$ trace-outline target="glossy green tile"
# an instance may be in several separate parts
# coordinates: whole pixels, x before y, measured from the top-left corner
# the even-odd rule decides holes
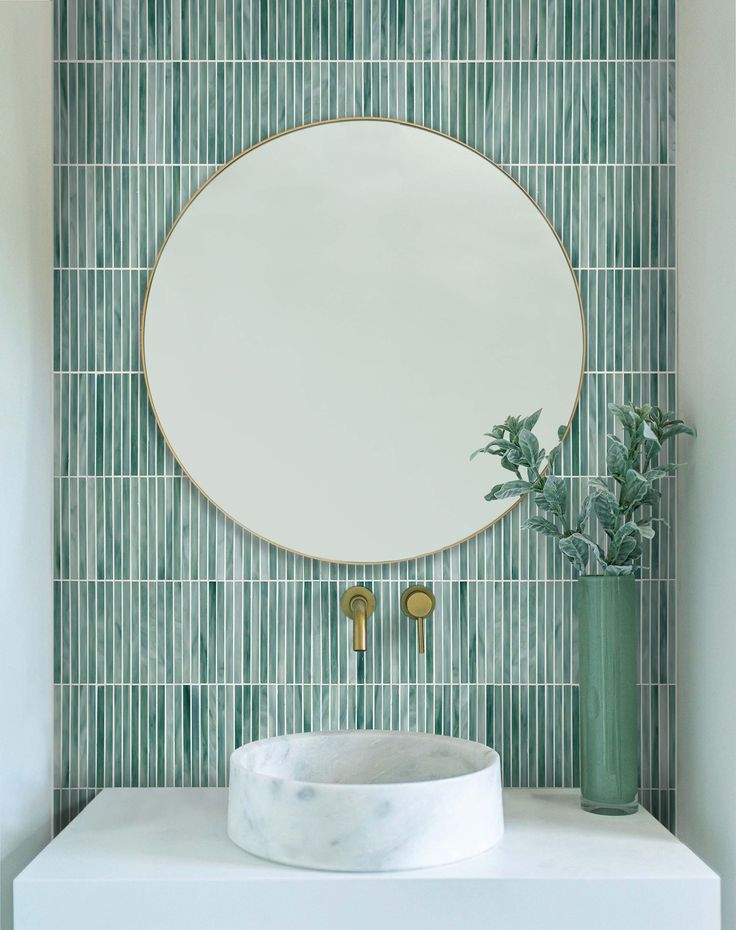
[[[339,726],[398,727],[458,734],[497,746],[508,785],[577,785],[577,681],[571,574],[549,542],[521,532],[528,502],[473,540],[434,555],[386,566],[345,566],[318,562],[268,545],[226,519],[183,476],[155,426],[143,383],[139,351],[140,312],[149,271],[166,232],[185,201],[221,163],[275,132],[315,120],[357,115],[387,116],[431,126],[472,145],[507,169],[549,215],[577,270],[588,330],[587,370],[579,410],[559,464],[578,500],[587,479],[604,469],[609,402],[628,398],[674,406],[676,391],[674,204],[674,1],[591,4],[581,0],[463,0],[453,3],[383,0],[275,0],[56,1],[55,13],[54,421],[54,536],[55,826],[60,830],[104,785],[224,785],[229,751],[244,741],[276,733]],[[642,799],[665,824],[674,825],[674,481],[666,482],[662,511],[668,523],[646,555],[641,588]],[[364,658],[351,653],[349,625],[337,610],[340,590],[355,582],[371,584],[379,601]],[[429,581],[438,597],[423,660],[416,654],[413,628],[397,607],[403,586]]]

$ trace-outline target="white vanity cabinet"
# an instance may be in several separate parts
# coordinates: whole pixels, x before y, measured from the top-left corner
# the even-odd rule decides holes
[[[255,858],[232,844],[226,833],[227,789],[106,789],[15,879],[15,930],[208,930],[234,928],[241,930],[356,930],[530,930],[717,930],[720,926],[720,880],[709,868],[643,809],[629,817],[611,818],[584,813],[579,806],[579,791],[562,789],[505,789],[504,798],[506,830],[503,842],[486,853],[452,865],[413,871],[373,873],[340,873],[294,868]]]

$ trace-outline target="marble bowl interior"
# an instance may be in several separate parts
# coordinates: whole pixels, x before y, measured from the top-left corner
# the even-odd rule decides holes
[[[348,785],[412,783],[459,777],[481,771],[491,765],[494,755],[492,750],[482,745],[453,738],[426,734],[380,731],[314,733],[262,740],[239,749],[239,762],[244,768],[262,776],[299,782]]]

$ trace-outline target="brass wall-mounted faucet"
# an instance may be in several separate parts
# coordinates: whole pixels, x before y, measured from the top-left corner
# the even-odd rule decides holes
[[[407,588],[403,593],[401,599],[401,611],[417,622],[418,652],[422,655],[425,651],[424,620],[435,610],[436,599],[432,591],[424,585],[417,585]]]
[[[341,598],[341,609],[346,616],[353,621],[353,650],[361,653],[366,650],[367,638],[366,619],[375,612],[376,602],[375,597],[371,591],[365,587],[359,586],[353,586],[345,591]]]

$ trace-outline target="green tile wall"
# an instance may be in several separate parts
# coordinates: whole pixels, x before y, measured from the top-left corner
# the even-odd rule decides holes
[[[293,555],[256,539],[223,516],[181,475],[152,419],[141,375],[138,329],[146,278],[164,235],[185,200],[222,162],[268,135],[305,122],[353,114],[393,116],[439,129],[476,147],[510,172],[547,212],[573,259],[584,300],[590,342],[581,405],[561,465],[577,486],[603,470],[608,402],[629,398],[675,405],[674,99],[674,0],[460,0],[455,3],[384,0],[57,0],[55,44],[55,588],[56,824],[59,829],[104,785],[225,785],[229,750],[246,740],[287,731],[342,726],[418,728],[476,738],[499,748],[508,785],[577,785],[577,685],[571,575],[549,544],[519,531],[526,503],[479,537],[428,558],[377,567],[332,565]],[[644,803],[669,826],[674,822],[674,484],[670,481],[662,508],[670,523],[647,554],[641,587],[642,786]],[[356,581],[372,585],[380,603],[364,661],[350,651],[349,625],[338,613],[339,592]],[[399,613],[399,594],[406,583],[430,581],[439,598],[424,661],[415,652],[411,626]]]

